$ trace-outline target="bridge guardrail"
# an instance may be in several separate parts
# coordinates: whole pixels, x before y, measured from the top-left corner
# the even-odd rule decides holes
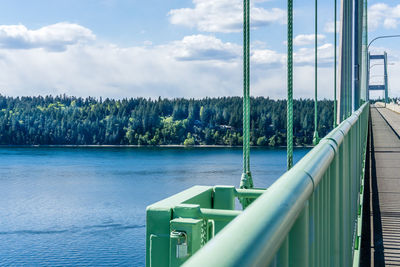
[[[358,266],[360,257],[363,189],[369,114],[369,103],[365,103],[361,108],[332,131],[300,161],[289,171],[281,177],[254,202],[186,262],[183,266],[329,266]]]

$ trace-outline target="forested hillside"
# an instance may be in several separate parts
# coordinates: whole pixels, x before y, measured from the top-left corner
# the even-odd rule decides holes
[[[209,145],[242,145],[242,97],[207,98],[199,100],[189,99],[161,99],[153,100],[141,98],[117,100],[108,99],[80,98],[64,96],[28,97],[10,97],[0,96],[0,145],[164,145],[175,144],[196,145],[200,144]],[[252,145],[263,146],[280,146],[286,144],[286,101],[258,97],[251,99],[251,139]],[[294,100],[294,141],[296,145],[311,145],[314,128],[313,123],[313,112],[314,102],[310,100]],[[332,129],[333,119],[333,101],[324,100],[319,102],[319,135],[322,137]]]

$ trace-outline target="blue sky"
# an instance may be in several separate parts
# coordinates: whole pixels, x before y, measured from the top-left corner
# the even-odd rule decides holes
[[[80,96],[127,97],[194,97],[240,95],[242,90],[241,51],[242,36],[241,29],[241,0],[148,0],[144,1],[130,0],[68,0],[8,1],[0,0],[0,93],[7,95],[67,94]],[[252,49],[252,74],[251,89],[253,95],[269,96],[273,98],[284,98],[286,94],[286,1],[272,0],[253,0],[251,9],[252,25],[251,39]],[[309,98],[313,97],[313,63],[314,1],[296,0],[294,9],[295,15],[295,98]],[[321,64],[319,71],[320,98],[332,98],[333,86],[333,34],[331,30],[333,23],[333,1],[319,1],[319,60]],[[370,37],[386,34],[399,34],[400,8],[398,1],[388,0],[383,1],[369,0]],[[389,51],[389,61],[395,64],[390,66],[390,85],[399,82],[395,74],[400,68],[399,40],[392,40],[378,43],[372,48],[376,51]],[[392,95],[400,94],[393,85]]]

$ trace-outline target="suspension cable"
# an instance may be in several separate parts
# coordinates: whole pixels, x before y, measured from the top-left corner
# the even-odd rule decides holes
[[[244,9],[243,16],[243,76],[244,74],[243,80],[244,84],[243,85],[243,172],[240,184],[240,188],[253,188],[253,183],[251,174],[250,169],[250,0],[243,0],[243,7]],[[243,206],[247,206],[247,204],[242,202]]]
[[[287,169],[289,170],[293,165],[293,0],[288,0],[288,14],[287,18],[288,22],[287,29],[287,59],[288,57],[287,66],[288,64],[287,73],[287,84],[288,88],[287,95]]]
[[[318,113],[317,93],[317,86],[318,76],[317,78],[318,71],[317,66],[318,68],[318,57],[317,59],[318,51],[318,38],[317,40],[318,30],[317,26],[318,22],[318,11],[317,7],[318,3],[318,0],[315,0],[315,94],[314,113],[314,129],[313,144],[316,145],[319,143],[318,128],[318,118],[317,111]]]
[[[334,118],[333,127],[336,128],[337,124],[337,0],[334,0]]]

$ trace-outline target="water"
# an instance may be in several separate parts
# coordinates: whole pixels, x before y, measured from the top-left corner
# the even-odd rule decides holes
[[[63,266],[91,265],[96,266],[144,266],[145,258],[145,210],[146,206],[194,185],[238,185],[240,179],[242,154],[241,149],[229,148],[27,148],[0,148],[0,265]],[[286,151],[282,150],[253,149],[251,156],[254,184],[258,187],[267,187],[286,170]],[[309,149],[296,149],[294,158],[297,162]]]

